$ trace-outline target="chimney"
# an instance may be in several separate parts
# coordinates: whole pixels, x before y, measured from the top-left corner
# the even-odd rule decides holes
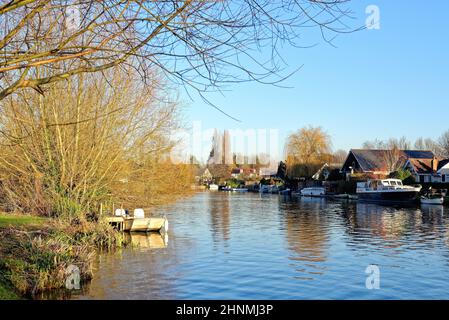
[[[438,159],[434,156],[431,163],[432,169],[434,174],[435,173],[438,171],[438,163],[439,163]]]

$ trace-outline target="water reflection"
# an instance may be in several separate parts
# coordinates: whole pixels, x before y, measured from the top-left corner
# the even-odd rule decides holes
[[[354,209],[347,207],[344,214],[347,226],[348,234],[351,236],[355,246],[360,242],[365,245],[370,244],[380,247],[389,248],[396,248],[405,247],[404,249],[414,247],[418,244],[422,245],[445,237],[445,234],[448,227],[448,221],[444,219],[444,207],[436,206],[427,206],[407,208],[399,208],[380,206],[375,204],[357,203]]]
[[[164,208],[159,213],[168,215],[172,227],[169,247],[166,239],[152,235],[129,235],[134,246],[112,254],[101,255],[95,277],[86,292],[77,294],[72,298],[87,299],[338,299],[406,299],[449,298],[447,274],[449,270],[449,217],[447,208],[430,206],[426,207],[396,208],[364,203],[333,201],[315,198],[291,199],[274,195],[210,193],[201,193],[194,197]],[[370,264],[379,265],[382,271],[382,290],[374,293],[365,288],[365,269]]]
[[[322,211],[326,205],[326,201],[318,198],[303,198],[299,204],[299,211],[297,205],[290,206],[286,204],[281,208],[285,212],[286,232],[286,238],[290,252],[289,260],[294,262],[293,264],[297,272],[296,279],[305,280],[313,280],[317,276],[323,275],[326,268],[321,264],[327,260],[327,253],[329,245],[329,239],[327,221],[327,216],[322,214]]]
[[[157,233],[131,233],[129,234],[125,234],[125,240],[129,243],[135,248],[144,249],[142,250],[151,249],[163,249],[167,248],[168,244],[168,233],[163,234]]]
[[[224,196],[218,199],[214,197],[210,197],[208,202],[211,222],[211,229],[215,244],[222,240],[225,242],[229,240],[230,235],[230,213],[229,194],[225,193]]]

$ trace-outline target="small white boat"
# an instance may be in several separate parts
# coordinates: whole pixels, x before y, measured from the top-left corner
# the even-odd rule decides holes
[[[325,194],[325,188],[321,187],[312,187],[310,188],[305,188],[301,190],[301,196],[318,197],[323,197]]]
[[[245,188],[234,188],[233,187],[232,192],[235,192],[244,193],[249,191],[249,189]]]
[[[161,232],[165,233],[168,232],[168,220],[165,218],[158,218],[152,217],[150,218],[125,218],[124,227],[124,231],[129,232]]]
[[[421,204],[430,205],[443,205],[444,203],[444,197],[436,197],[432,198],[426,197],[422,196],[424,197],[421,197]]]
[[[212,191],[217,191],[219,190],[219,186],[215,184],[211,184],[210,186],[209,184],[209,190]]]
[[[165,217],[161,218],[155,217],[145,218],[145,214],[143,209],[138,209],[134,210],[134,216],[132,217],[123,214],[126,210],[118,209],[122,211],[116,211],[114,217],[107,217],[106,220],[108,223],[116,227],[121,231],[128,232],[157,232],[168,233],[168,221]],[[117,215],[122,212],[121,216]]]

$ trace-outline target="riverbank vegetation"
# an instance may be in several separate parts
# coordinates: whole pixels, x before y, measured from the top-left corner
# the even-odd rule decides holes
[[[170,163],[169,155],[176,141],[171,139],[170,132],[180,127],[178,104],[167,97],[168,93],[159,89],[157,84],[146,86],[133,78],[134,74],[112,71],[108,78],[91,75],[76,77],[49,87],[44,96],[23,92],[4,99],[0,116],[2,124],[0,167],[0,209],[10,214],[0,219],[0,233],[3,240],[0,246],[1,267],[3,288],[12,288],[21,295],[32,296],[38,292],[64,287],[65,271],[69,265],[75,265],[80,269],[81,280],[88,281],[92,276],[92,265],[97,249],[112,249],[125,243],[122,236],[103,221],[102,211],[112,213],[112,204],[125,207],[148,207],[170,201],[189,192],[193,176],[190,166]],[[16,211],[27,216],[10,215]]]
[[[68,266],[76,266],[80,272],[80,281],[90,280],[93,275],[93,262],[98,249],[111,249],[124,244],[123,236],[104,223],[92,223],[88,221],[79,220],[70,222],[49,218],[45,219],[25,216],[13,216],[2,214],[0,218],[0,236],[2,240],[0,247],[0,291],[2,299],[15,299],[19,297],[33,297],[38,293],[46,290],[64,288],[67,276]]]

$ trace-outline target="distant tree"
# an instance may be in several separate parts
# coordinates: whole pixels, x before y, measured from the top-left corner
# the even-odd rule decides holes
[[[333,163],[344,163],[348,155],[348,152],[344,150],[338,150],[334,152],[332,156],[333,159],[332,160]]]
[[[325,163],[331,161],[331,140],[329,135],[319,127],[304,127],[288,137],[286,149],[287,157],[287,169],[289,177],[311,177]]]
[[[401,149],[394,145],[392,145],[390,149],[385,150],[383,158],[386,168],[389,172],[393,172],[397,171],[401,169],[405,163],[406,159],[404,154]]]
[[[387,140],[382,140],[376,139],[372,141],[367,141],[363,144],[363,148],[368,149],[373,149],[382,150],[393,149],[395,148],[401,150],[407,150],[411,149],[411,144],[407,138],[406,137],[402,137],[398,139],[396,138],[391,138]]]
[[[449,158],[449,130],[444,133],[441,136],[438,140],[438,144],[440,148],[440,156],[445,158]]]
[[[394,138],[389,139],[387,146],[391,149],[396,147],[397,148],[400,150],[410,150],[411,148],[411,144],[409,140],[405,137],[404,136],[398,139]]]
[[[377,139],[376,139],[372,141],[367,141],[363,143],[363,148],[366,149],[370,149],[375,150],[375,149],[379,150],[386,149],[386,144],[384,141]]]
[[[415,141],[414,149],[419,150],[431,151],[438,157],[444,157],[444,147],[443,149],[439,142],[432,140],[434,139],[428,138],[425,139],[421,137]]]

